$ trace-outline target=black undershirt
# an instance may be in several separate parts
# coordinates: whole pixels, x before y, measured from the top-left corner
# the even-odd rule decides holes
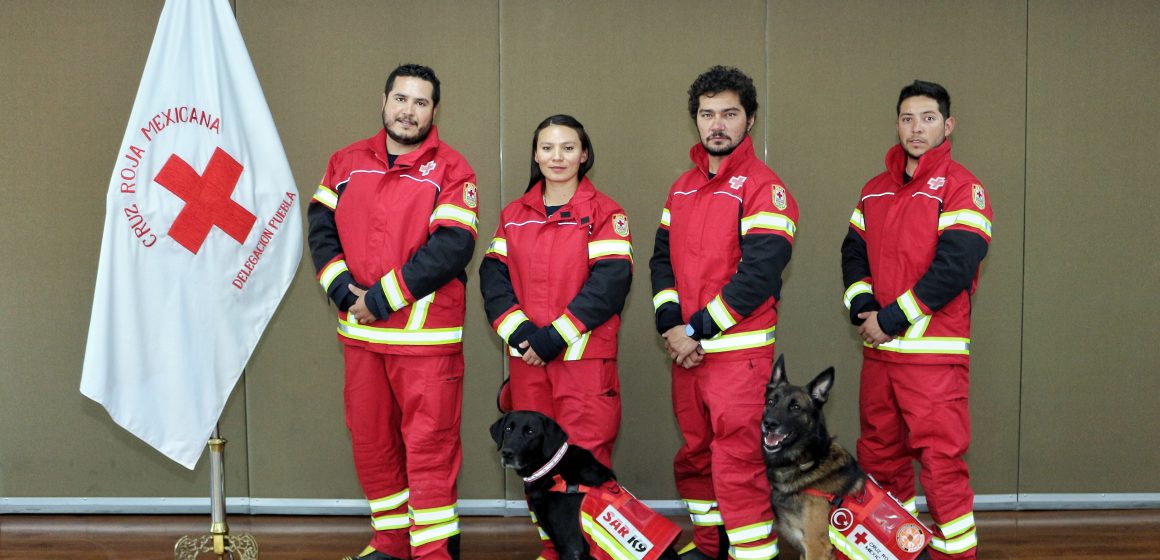
[[[547,217],[549,217],[552,215],[562,207],[562,205],[548,206],[546,204],[545,208]]]
[[[387,154],[388,160],[388,166],[389,168],[393,168],[398,157],[399,156],[395,155],[389,153]]]

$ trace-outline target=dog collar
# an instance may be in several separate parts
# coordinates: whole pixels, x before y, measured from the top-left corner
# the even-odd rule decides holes
[[[555,467],[562,459],[569,446],[568,442],[564,442],[561,446],[547,463],[528,477],[523,477],[523,482],[528,483],[533,482],[541,478]]]

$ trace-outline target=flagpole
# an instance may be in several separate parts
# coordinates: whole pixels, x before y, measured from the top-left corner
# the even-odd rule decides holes
[[[175,560],[193,560],[204,552],[212,552],[218,559],[227,558],[245,560],[257,560],[258,546],[252,535],[243,533],[230,536],[226,519],[226,507],[224,483],[224,450],[227,440],[220,437],[219,424],[215,424],[212,436],[208,442],[210,452],[211,522],[209,535],[191,536],[185,535],[174,546]]]

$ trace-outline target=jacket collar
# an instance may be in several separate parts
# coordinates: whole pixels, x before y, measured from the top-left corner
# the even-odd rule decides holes
[[[543,196],[544,182],[540,181],[518,199],[519,202],[531,209],[546,213],[546,209],[543,200]],[[596,195],[596,189],[586,176],[580,182],[575,193],[567,203],[561,206],[561,209],[575,206],[591,199]]]
[[[414,151],[398,156],[395,162],[395,167],[410,167],[416,163],[430,159],[440,143],[437,127],[433,124],[427,137]],[[389,160],[386,145],[387,134],[385,128],[369,140],[371,152],[386,165]]]
[[[933,176],[938,170],[943,168],[945,163],[951,159],[951,142],[948,137],[942,144],[928,151],[920,157],[915,172],[912,177],[912,182],[917,179]],[[898,185],[902,185],[908,157],[901,144],[896,144],[887,152],[885,160],[886,168],[888,172]]]
[[[752,143],[752,137],[748,134],[731,154],[723,158],[715,176],[731,175],[735,170],[740,168],[746,162],[756,157]],[[708,179],[708,159],[709,155],[702,143],[698,142],[690,150],[690,158],[696,167]]]

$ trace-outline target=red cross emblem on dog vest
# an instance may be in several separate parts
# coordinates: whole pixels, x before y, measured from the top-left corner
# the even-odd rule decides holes
[[[172,154],[154,180],[184,201],[185,205],[168,231],[169,236],[192,253],[197,254],[213,226],[217,226],[240,244],[244,243],[256,220],[256,216],[235,202],[231,198],[243,169],[241,164],[220,148],[216,148],[202,175],[176,154]]]

